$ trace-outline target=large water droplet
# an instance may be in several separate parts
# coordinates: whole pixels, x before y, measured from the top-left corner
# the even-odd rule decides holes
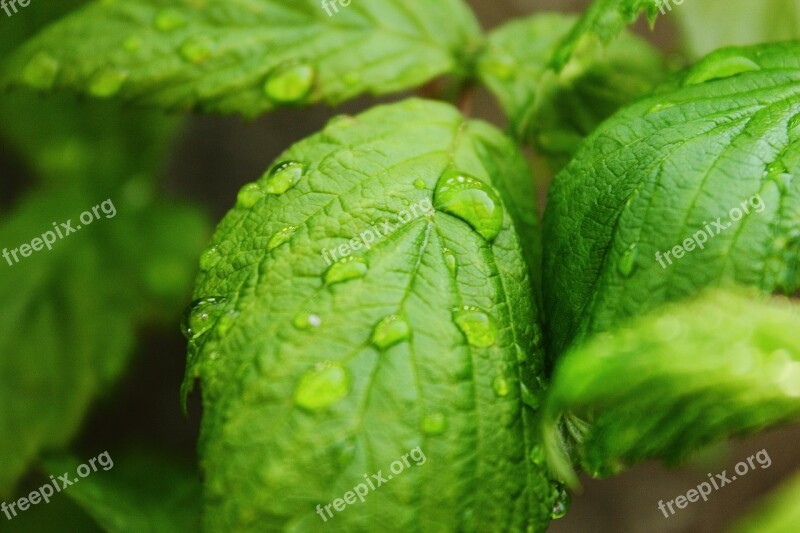
[[[381,320],[374,328],[371,341],[378,349],[384,350],[392,346],[409,338],[410,334],[410,328],[407,322],[403,319],[396,315],[391,315]]]
[[[497,376],[493,381],[493,389],[496,395],[500,397],[506,397],[509,392],[509,384],[505,377],[501,376]]]
[[[727,58],[702,62],[698,64],[684,81],[684,85],[694,85],[713,80],[728,78],[739,74],[761,70],[760,66],[749,58],[737,56]]]
[[[261,187],[256,183],[250,183],[241,188],[237,196],[237,204],[242,207],[248,209],[256,205],[265,195],[265,194]]]
[[[305,168],[303,164],[296,161],[285,161],[275,165],[267,174],[265,188],[268,193],[278,195],[282,194],[297,184],[304,174]]]
[[[421,424],[421,428],[424,433],[428,435],[440,435],[446,430],[446,418],[444,414],[439,412],[434,412],[424,416]]]
[[[213,54],[215,45],[212,39],[207,36],[201,35],[195,35],[184,41],[180,48],[180,54],[185,60],[195,64],[200,64],[209,58]]]
[[[186,19],[179,10],[172,8],[165,8],[158,12],[154,20],[154,25],[158,30],[166,32],[171,31],[185,27],[187,23]]]
[[[207,271],[213,268],[219,262],[221,258],[221,254],[217,246],[213,246],[204,251],[200,258],[200,267],[202,271]]]
[[[211,329],[219,316],[226,301],[226,298],[218,297],[209,297],[196,300],[188,307],[184,313],[181,324],[181,328],[184,335],[190,341],[196,339],[204,334]]]
[[[303,62],[291,62],[279,66],[269,73],[264,85],[264,93],[272,100],[279,103],[290,103],[297,102],[305,98],[311,90],[315,79],[315,70],[313,66]]]
[[[23,80],[32,88],[45,90],[53,87],[60,67],[57,60],[45,52],[40,52],[33,56],[24,68],[22,74]]]
[[[294,317],[292,322],[294,326],[298,329],[303,330],[307,330],[311,328],[319,327],[322,323],[322,319],[319,315],[306,313],[302,312],[304,313],[299,313]]]
[[[469,344],[475,347],[488,347],[494,345],[497,340],[498,333],[497,328],[491,316],[476,307],[465,307],[454,312],[454,320],[456,324],[465,336]]]
[[[499,196],[490,186],[471,176],[457,171],[447,171],[441,177],[436,186],[434,204],[435,208],[459,218],[463,220],[482,236],[489,241],[493,240],[501,230],[503,221],[503,213]]]
[[[302,376],[294,392],[294,398],[296,405],[305,409],[314,411],[326,408],[347,396],[350,389],[350,379],[346,370],[337,363],[327,362],[318,365],[312,370]]]
[[[88,89],[90,94],[99,98],[106,98],[114,95],[118,93],[127,78],[129,74],[127,71],[119,69],[108,69],[99,72],[92,77]]]
[[[368,266],[362,259],[352,256],[350,256],[335,263],[329,267],[325,274],[325,282],[330,285],[358,278],[365,276],[368,271]]]
[[[273,235],[272,235],[267,244],[267,250],[271,251],[285,243],[289,241],[296,231],[298,226],[289,226],[280,230]]]
[[[568,512],[571,500],[571,496],[568,490],[562,486],[559,486],[556,490],[556,496],[551,515],[552,520],[559,519],[564,517]]]
[[[627,277],[631,276],[637,265],[638,251],[638,246],[634,243],[629,246],[621,256],[617,265],[619,273],[627,278]]]

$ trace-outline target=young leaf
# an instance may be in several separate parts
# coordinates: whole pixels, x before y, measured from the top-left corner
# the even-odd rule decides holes
[[[562,476],[570,477],[567,461],[560,456],[557,444],[557,421],[561,412],[570,411],[593,422],[578,446],[583,467],[594,475],[609,475],[626,466],[648,458],[661,458],[671,462],[679,460],[702,445],[727,436],[755,432],[772,425],[800,418],[800,338],[795,334],[800,326],[800,310],[786,302],[770,302],[713,290],[690,302],[674,303],[654,313],[597,336],[565,355],[557,366],[546,404],[547,451]]]
[[[683,37],[689,50],[693,56],[700,57],[724,46],[739,45],[750,45],[794,39],[800,39],[800,4],[795,0],[760,0],[759,9],[751,9],[753,4],[747,0],[717,0],[687,1],[680,6],[665,0],[665,5],[671,6],[667,15],[674,16],[682,31]]]
[[[113,463],[105,459],[103,464],[95,463],[97,470],[68,488],[58,497],[69,497],[84,509],[106,531],[113,533],[130,533],[139,532],[162,533],[200,531],[201,487],[197,474],[185,466],[163,456],[140,452],[111,457]],[[81,461],[72,457],[54,457],[46,460],[43,467],[55,476],[68,472],[73,476]]]
[[[384,94],[414,87],[442,74],[465,75],[470,56],[479,44],[480,35],[476,20],[461,0],[444,0],[432,3],[421,0],[372,0],[339,7],[336,1],[303,0],[191,1],[134,0],[123,2],[97,2],[53,25],[23,46],[11,59],[6,70],[5,85],[25,85],[44,90],[66,88],[99,97],[115,97],[165,108],[189,108],[222,113],[237,113],[251,117],[283,105],[322,102],[337,103],[364,93]]]
[[[659,11],[659,0],[595,0],[565,38],[553,56],[552,61],[553,67],[559,71],[565,67],[575,55],[587,50],[610,43],[628,25],[634,22],[642,12],[646,13],[652,26]]]
[[[759,533],[763,532],[778,533],[794,533],[800,523],[800,507],[798,503],[800,499],[800,475],[796,474],[790,480],[767,497],[763,507],[739,522],[732,529],[733,533]]]
[[[575,23],[577,17],[548,12],[508,23],[490,34],[488,45],[479,57],[477,65],[478,75],[496,96],[510,121],[510,128],[517,137],[533,141],[539,150],[560,161],[558,166],[563,166],[580,141],[621,106],[652,90],[665,76],[664,64],[658,52],[645,41],[625,31],[605,49],[596,49],[574,60],[570,68],[558,73],[549,68],[549,61],[559,43]]]
[[[545,215],[544,300],[549,332],[550,355],[556,357],[570,344],[592,333],[613,328],[619,321],[695,293],[699,288],[733,281],[767,291],[793,295],[800,287],[800,233],[796,230],[800,221],[800,182],[792,179],[800,170],[800,43],[787,43],[750,48],[730,48],[711,55],[653,97],[638,102],[612,117],[585,141],[570,164],[555,178]]]
[[[314,530],[326,524],[351,532],[377,528],[457,530],[544,530],[560,493],[548,480],[532,429],[535,402],[541,390],[542,362],[539,328],[522,246],[517,234],[517,206],[533,198],[511,199],[513,182],[530,182],[529,167],[512,143],[487,124],[465,120],[446,104],[412,100],[334,120],[320,133],[292,147],[261,180],[242,189],[235,209],[224,219],[200,264],[204,268],[186,324],[191,342],[185,389],[199,376],[203,387],[204,413],[200,449],[205,476],[206,526],[212,530],[257,531],[265,522],[277,529]],[[365,500],[340,513],[330,506],[358,486]],[[376,475],[388,481],[372,490],[366,481],[378,483]]]

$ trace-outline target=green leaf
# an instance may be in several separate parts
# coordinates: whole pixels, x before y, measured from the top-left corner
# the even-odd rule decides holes
[[[800,231],[800,181],[791,179],[800,173],[800,42],[749,48],[730,48],[711,55],[654,96],[635,103],[607,121],[583,143],[572,161],[554,180],[545,214],[544,298],[548,327],[549,355],[556,358],[568,345],[670,301],[692,295],[702,287],[736,282],[772,293],[794,294],[800,287]]]
[[[795,334],[800,326],[800,310],[789,302],[761,300],[719,291],[710,291],[690,302],[677,303],[598,335],[568,353],[558,364],[546,402],[548,455],[563,477],[570,477],[568,461],[560,456],[558,445],[558,416],[566,410],[593,422],[578,447],[582,466],[595,476],[615,473],[623,466],[651,458],[660,458],[673,462],[683,459],[700,446],[727,436],[756,432],[772,425],[800,418],[800,338]]]
[[[192,0],[135,0],[123,2],[97,2],[48,28],[26,44],[10,59],[5,78],[5,85],[26,85],[38,89],[69,89],[99,97],[114,97],[164,108],[192,108],[210,112],[237,113],[252,117],[285,104],[338,103],[364,93],[384,94],[414,87],[442,74],[466,75],[471,56],[481,43],[477,23],[461,0],[444,0],[433,3],[417,0],[382,0],[354,3],[329,17],[318,0],[210,0],[199,4]]]
[[[531,214],[533,197],[519,198],[515,183],[530,183],[529,169],[516,147],[488,124],[465,120],[449,105],[412,99],[332,121],[324,130],[289,149],[263,178],[241,190],[236,208],[225,217],[201,263],[205,270],[194,293],[199,300],[186,317],[191,339],[185,391],[198,375],[202,381],[204,410],[200,450],[205,477],[206,527],[211,530],[310,530],[324,527],[323,509],[374,474],[391,475],[390,466],[413,450],[418,459],[351,509],[324,518],[330,526],[351,532],[385,528],[401,530],[544,530],[559,492],[548,480],[533,430],[536,412],[522,403],[534,405],[541,390],[543,365],[538,324],[523,245],[517,234],[518,206],[524,203]]]
[[[800,4],[795,0],[760,0],[759,9],[752,9],[752,3],[745,0],[705,0],[701,1],[687,1],[681,6],[671,3],[672,8],[667,14],[675,17],[682,31],[682,35],[690,53],[695,57],[700,57],[721,47],[735,45],[749,45],[795,39],[800,39]]]
[[[549,68],[549,62],[558,44],[574,25],[577,17],[548,12],[508,23],[490,34],[488,45],[476,64],[479,77],[497,97],[511,123],[510,128],[517,137],[533,141],[539,150],[565,164],[579,142],[617,109],[650,91],[665,78],[664,64],[658,52],[645,41],[625,31],[605,49],[596,48],[574,58],[569,68],[557,73]]]
[[[796,475],[772,494],[768,495],[765,502],[761,508],[751,515],[737,523],[732,530],[735,533],[760,533],[764,532],[775,533],[794,533],[800,521],[800,506],[796,505],[800,497],[800,475]]]
[[[608,44],[623,31],[626,26],[634,22],[642,12],[646,12],[652,26],[659,11],[658,0],[595,0],[561,43],[553,57],[552,64],[555,69],[560,71],[569,63],[576,54],[581,54],[590,49]]]
[[[84,509],[106,531],[113,533],[163,533],[199,531],[201,504],[201,485],[196,473],[190,468],[171,459],[159,455],[142,452],[136,452],[118,456],[108,455],[111,461],[103,457],[103,463],[95,462],[97,470],[65,489],[59,497],[68,496]],[[89,465],[73,457],[54,457],[45,461],[45,469],[57,477],[63,473],[70,473],[72,477],[81,463]]]

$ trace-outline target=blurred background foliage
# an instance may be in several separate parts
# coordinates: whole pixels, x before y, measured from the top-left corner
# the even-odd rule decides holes
[[[113,495],[139,472],[155,472],[147,489],[152,494],[169,485],[173,490],[173,506],[190,510],[198,487],[169,483],[174,470],[194,465],[200,409],[196,394],[184,419],[177,394],[184,370],[185,346],[178,327],[183,307],[189,302],[198,257],[215,223],[234,203],[238,189],[261,174],[282,150],[319,129],[336,113],[358,111],[376,103],[376,98],[359,98],[334,110],[318,105],[309,110],[280,110],[250,122],[235,117],[177,116],[67,95],[47,96],[18,92],[0,95],[0,246],[13,248],[109,198],[118,209],[114,220],[102,220],[14,266],[0,263],[0,500],[10,501],[41,485],[50,474],[61,474],[74,459],[50,455],[67,450],[80,462],[108,449],[118,466],[106,483],[69,489],[69,495],[35,507],[8,523],[0,515],[0,531],[92,531],[115,526],[101,512],[90,517],[74,503]],[[583,480],[584,494],[576,495],[569,515],[551,526],[552,531],[648,531],[652,533],[720,530],[800,466],[800,427],[791,427],[702,452],[686,467],[672,471],[650,462],[606,481]],[[668,65],[681,65],[721,45],[800,38],[800,3],[795,0],[765,0],[756,7],[745,0],[688,0],[658,21],[652,33],[642,20],[635,30],[664,54]],[[690,507],[665,520],[655,503],[686,491],[706,475],[766,447],[774,465],[745,478],[703,504]],[[44,25],[86,2],[79,0],[33,2],[13,17],[0,16],[0,57],[4,57]],[[587,0],[470,0],[485,29],[537,11],[581,12]],[[479,90],[471,114],[504,125],[501,109],[486,90]],[[543,161],[532,155],[541,190],[551,175]],[[162,502],[160,497],[142,499],[132,514],[157,509]],[[180,515],[174,527],[186,527],[192,517]],[[167,467],[166,456],[184,466]],[[792,497],[792,486],[781,497]]]

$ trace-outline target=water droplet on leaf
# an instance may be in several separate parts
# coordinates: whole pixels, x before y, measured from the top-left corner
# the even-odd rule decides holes
[[[490,186],[473,177],[459,171],[447,171],[441,176],[436,187],[433,207],[463,220],[488,241],[493,240],[499,233],[502,227],[503,219],[503,213],[499,196]]]
[[[239,192],[237,196],[237,204],[242,207],[248,209],[254,206],[265,196],[264,192],[257,183],[251,183],[244,186]]]
[[[552,509],[551,518],[554,519],[559,519],[564,517],[568,512],[571,500],[571,494],[564,487],[560,486],[556,489],[557,492],[555,501]]]
[[[214,43],[209,37],[201,35],[196,35],[185,40],[181,46],[180,51],[181,56],[186,60],[195,64],[199,64],[210,58],[214,51]]]
[[[226,298],[218,297],[209,297],[196,300],[185,310],[182,321],[181,328],[184,335],[190,341],[196,339],[204,334],[211,329],[219,316],[226,301]]]
[[[267,174],[265,188],[268,193],[278,195],[282,194],[297,184],[304,174],[305,168],[302,163],[295,161],[285,161],[275,165]]]
[[[638,248],[637,244],[631,244],[621,256],[617,264],[618,270],[623,277],[629,277],[636,268],[638,255]]]
[[[392,346],[409,338],[410,334],[410,328],[407,322],[403,319],[395,315],[391,315],[381,320],[374,328],[371,341],[378,349],[384,350]]]
[[[422,190],[426,188],[426,184],[424,180],[420,178],[418,178],[413,182],[414,188]]]
[[[325,282],[330,285],[358,278],[365,276],[368,271],[368,266],[362,259],[351,256],[335,263],[329,267],[325,274]]]
[[[88,89],[90,94],[99,98],[104,98],[112,96],[118,93],[128,76],[128,72],[120,69],[108,69],[100,72],[94,75],[91,80]]]
[[[424,416],[422,421],[421,428],[424,433],[428,435],[440,435],[446,430],[446,420],[445,415],[439,412],[434,413],[431,413]]]
[[[542,446],[538,444],[534,444],[531,448],[529,455],[530,461],[539,466],[543,465],[545,462],[545,454]]]
[[[299,313],[294,317],[292,322],[294,326],[298,329],[303,330],[307,330],[313,327],[314,328],[319,327],[322,323],[321,317],[315,314]]]
[[[170,8],[160,10],[154,19],[154,25],[158,30],[166,32],[182,28],[186,26],[187,22],[182,13],[176,9]]]
[[[314,67],[306,63],[300,62],[291,62],[279,66],[269,73],[264,84],[264,91],[267,97],[274,101],[280,103],[293,103],[303,100],[310,92],[314,82],[315,76],[315,71]]]
[[[285,243],[289,241],[296,231],[298,226],[289,226],[280,230],[273,235],[272,235],[267,244],[267,250],[271,251]]]
[[[497,376],[493,381],[493,389],[495,393],[499,397],[504,397],[508,395],[509,391],[509,385],[507,380],[502,376]]]
[[[312,411],[326,408],[347,396],[350,389],[350,379],[346,370],[337,363],[326,362],[318,365],[312,370],[302,376],[294,392],[295,403],[300,407]]]
[[[488,347],[494,345],[497,340],[498,333],[497,328],[491,316],[477,308],[473,307],[465,307],[454,312],[454,320],[456,324],[465,336],[470,345],[476,347]]]
[[[213,268],[218,263],[221,258],[220,252],[217,246],[213,246],[205,251],[200,258],[200,266],[203,271],[207,271]]]
[[[450,250],[444,247],[443,252],[444,259],[447,266],[451,273],[454,274],[457,272],[457,261],[454,253]]]
[[[45,90],[53,87],[60,67],[57,60],[45,52],[39,52],[30,60],[24,68],[22,74],[23,80],[32,88]]]

